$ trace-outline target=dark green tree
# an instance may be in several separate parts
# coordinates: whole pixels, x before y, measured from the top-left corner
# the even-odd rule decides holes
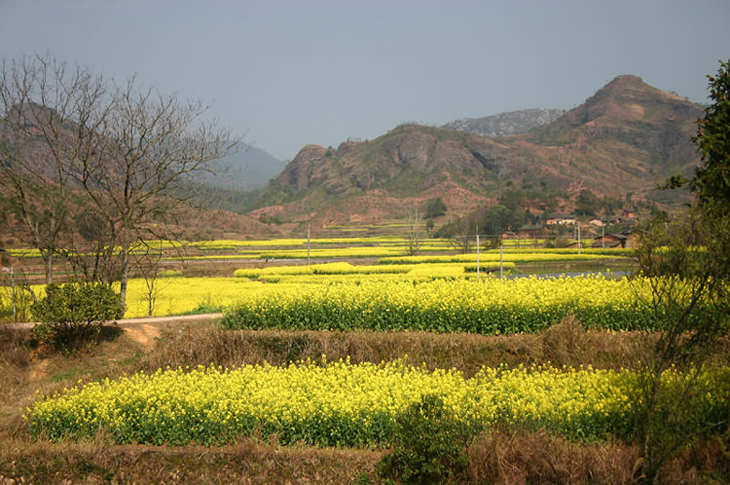
[[[720,68],[715,76],[708,76],[711,105],[706,108],[704,118],[698,120],[698,131],[693,140],[698,147],[702,158],[702,164],[696,171],[695,177],[690,181],[690,188],[698,197],[698,205],[702,215],[703,226],[711,233],[705,244],[713,262],[716,279],[727,281],[730,276],[730,202],[730,61],[720,63]],[[719,289],[726,289],[726,286],[719,285]]]
[[[123,314],[123,308],[119,296],[107,285],[75,283],[68,283],[63,285],[51,284],[46,287],[46,295],[31,307],[32,316],[39,322],[32,330],[37,339],[66,353],[73,353],[76,349],[77,344],[84,342],[99,335],[103,323],[121,318]]]
[[[425,227],[426,227],[426,230],[429,235],[434,231],[435,225],[434,220],[430,218],[428,219],[427,219]]]
[[[729,283],[730,279],[730,174],[728,167],[730,156],[730,102],[728,98],[730,87],[729,63],[723,62],[716,76],[708,76],[712,104],[706,109],[704,118],[698,121],[698,132],[694,138],[702,157],[702,163],[690,181],[676,175],[669,180],[664,188],[674,188],[688,183],[698,200],[682,220],[672,221],[660,213],[645,230],[637,254],[641,273],[650,278],[651,297],[644,301],[651,313],[659,333],[647,339],[649,352],[645,359],[636,396],[637,438],[641,447],[642,459],[637,480],[646,483],[659,483],[661,467],[679,450],[701,434],[711,432],[727,426],[727,417],[709,422],[703,422],[693,401],[706,392],[699,378],[703,363],[711,356],[721,338],[728,333],[730,309]],[[664,377],[671,368],[683,369],[688,375],[680,387]]]
[[[500,194],[499,199],[499,203],[503,205],[513,211],[521,208],[525,205],[526,201],[526,195],[522,190],[514,189],[504,191]]]
[[[698,196],[700,205],[707,211],[716,212],[726,212],[730,206],[730,60],[726,62],[720,62],[721,66],[715,76],[708,76],[709,82],[710,97],[713,103],[706,108],[704,118],[698,121],[698,131],[693,140],[699,148],[703,163],[697,170],[695,176],[691,181],[691,188]]]
[[[593,216],[600,210],[602,203],[600,199],[589,189],[583,189],[579,194],[576,201],[576,215]]]
[[[429,219],[441,216],[446,213],[447,208],[441,197],[432,199],[427,202],[425,210],[425,218]]]
[[[516,220],[512,211],[504,205],[498,204],[489,208],[482,223],[483,230],[487,235],[494,236],[500,235],[507,229],[515,224]]]
[[[433,395],[424,395],[419,402],[414,403],[396,418],[393,442],[393,452],[383,457],[376,466],[382,478],[394,479],[403,484],[426,484],[450,482],[464,482],[469,461],[464,450],[473,434],[473,430],[457,420],[449,411],[439,396]]]

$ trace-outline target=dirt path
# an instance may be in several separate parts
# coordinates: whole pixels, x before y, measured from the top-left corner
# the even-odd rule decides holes
[[[154,345],[155,339],[160,336],[162,327],[168,324],[197,322],[214,320],[221,317],[222,313],[211,313],[207,314],[177,316],[159,317],[146,317],[140,318],[124,319],[117,321],[118,324],[130,338],[139,344],[147,350],[151,349]],[[21,322],[17,323],[4,324],[13,328],[28,329],[32,328],[36,323],[34,322]]]
[[[144,324],[158,324],[180,322],[200,321],[213,320],[221,317],[222,313],[210,313],[208,314],[189,315],[158,317],[148,317],[124,319],[118,320],[117,323],[121,326]],[[37,323],[33,322],[21,322],[17,323],[7,323],[12,328],[31,328]]]
[[[162,324],[213,320],[221,317],[221,313],[213,313],[209,314],[165,317],[150,317],[120,320],[118,323],[129,337],[147,350],[151,349],[155,343],[155,339],[160,336],[161,328]]]
[[[160,331],[159,327],[149,323],[141,323],[134,325],[127,325],[124,329],[124,333],[147,350],[151,349],[153,346],[156,338],[160,337]]]

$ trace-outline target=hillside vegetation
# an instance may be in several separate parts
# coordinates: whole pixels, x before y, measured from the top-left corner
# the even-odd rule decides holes
[[[286,220],[310,220],[319,226],[356,220],[370,222],[401,216],[405,207],[419,207],[429,200],[441,196],[449,217],[461,216],[493,202],[507,190],[522,189],[534,192],[545,201],[558,197],[569,211],[582,190],[588,189],[598,196],[673,205],[681,201],[677,195],[655,194],[653,188],[674,173],[688,174],[700,162],[691,138],[702,107],[647,85],[639,77],[627,75],[616,78],[583,103],[552,122],[538,126],[526,133],[486,139],[469,132],[411,124],[401,125],[374,140],[342,143],[337,149],[306,145],[262,193],[251,216],[277,215]]]

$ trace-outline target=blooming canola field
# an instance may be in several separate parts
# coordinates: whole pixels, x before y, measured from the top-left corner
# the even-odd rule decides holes
[[[559,321],[569,314],[576,316],[586,327],[613,330],[654,330],[656,315],[647,303],[651,300],[650,281],[639,277],[618,279],[599,276],[502,279],[491,277],[476,278],[476,273],[461,264],[378,265],[369,267],[353,267],[343,262],[330,265],[292,266],[237,271],[238,277],[162,278],[157,282],[153,315],[159,316],[191,313],[198,309],[224,311],[223,326],[230,329],[350,330],[363,329],[395,331],[412,330],[443,332],[465,332],[491,335],[538,331]],[[136,279],[129,283],[127,318],[147,316],[149,304],[144,280]]]
[[[555,368],[550,366],[485,368],[467,379],[460,371],[411,366],[405,360],[379,363],[328,362],[324,356],[318,361],[300,362],[283,367],[246,365],[225,369],[214,365],[166,370],[86,383],[52,396],[37,396],[24,415],[32,435],[56,440],[93,438],[101,429],[117,443],[224,445],[250,437],[273,439],[280,443],[346,447],[390,447],[396,421],[410,406],[428,396],[440,397],[449,416],[475,433],[496,425],[510,429],[545,430],[573,440],[633,439],[637,407],[641,408],[640,374],[631,369]],[[379,247],[339,248],[339,239],[320,243],[316,256],[381,257],[377,264],[352,264],[341,261],[310,264],[249,264],[230,277],[184,277],[182,269],[159,273],[152,292],[144,279],[129,280],[126,317],[147,316],[152,299],[154,316],[223,310],[220,326],[227,330],[250,329],[461,332],[490,335],[538,332],[572,314],[584,327],[612,331],[657,329],[657,315],[651,306],[651,281],[642,277],[607,278],[596,274],[570,277],[500,279],[494,276],[523,262],[605,260],[626,257],[628,252],[587,251],[583,255],[561,250],[538,252],[529,247],[467,255],[437,254],[438,244],[433,243],[434,255],[404,256],[397,240],[383,239]],[[304,240],[284,240],[265,248],[236,241],[198,243],[199,258],[256,258],[268,251],[279,259],[302,258],[313,253],[303,248]],[[719,422],[727,413],[730,390],[730,368],[702,369],[696,381],[702,386],[691,404],[709,421]],[[665,387],[678,386],[695,376],[670,369],[663,378]]]
[[[649,307],[640,301],[649,297],[649,287],[643,279],[606,279],[600,276],[583,276],[572,278],[525,278],[510,280],[491,278],[481,280],[447,279],[420,282],[389,280],[366,281],[294,286],[269,285],[260,293],[251,292],[226,312],[222,321],[224,328],[252,329],[275,328],[295,330],[349,330],[362,329],[396,331],[413,330],[444,332],[466,332],[491,335],[538,331],[559,321],[569,314],[575,315],[587,327],[615,330],[651,329],[655,325]]]
[[[28,409],[25,417],[33,434],[54,440],[89,438],[102,428],[118,443],[136,443],[182,445],[193,443],[215,445],[231,443],[248,436],[275,437],[282,444],[304,443],[325,446],[388,446],[397,415],[427,394],[441,397],[449,415],[474,431],[498,424],[535,430],[546,429],[570,439],[631,438],[634,419],[632,411],[637,374],[629,370],[557,369],[548,366],[529,368],[485,368],[468,380],[457,370],[430,371],[396,362],[377,365],[322,361],[294,364],[288,367],[252,366],[224,369],[215,366],[159,371],[151,375],[141,373],[114,381],[106,380],[71,389],[47,399],[40,399]],[[709,391],[700,394],[696,404],[708,418],[719,417],[727,412],[728,368],[700,373],[699,383]],[[672,371],[667,373],[664,380],[680,384],[687,375]]]

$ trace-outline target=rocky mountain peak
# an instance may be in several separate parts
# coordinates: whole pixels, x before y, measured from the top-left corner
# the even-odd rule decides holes
[[[302,162],[310,162],[322,159],[326,155],[327,149],[320,145],[314,144],[309,144],[300,149],[293,161]]]
[[[524,133],[529,131],[538,126],[549,124],[563,115],[564,111],[559,109],[536,108],[517,111],[507,112],[480,118],[468,118],[452,121],[441,126],[444,128],[468,132],[485,137],[496,137]]]
[[[638,76],[624,75],[613,79],[582,104],[569,111],[540,109],[517,111],[480,119],[465,119],[446,124],[447,128],[409,124],[397,126],[387,133],[366,142],[345,142],[335,150],[316,145],[306,145],[258,201],[259,207],[277,204],[292,221],[305,216],[328,223],[357,219],[363,221],[402,216],[403,207],[421,204],[439,196],[448,207],[448,217],[467,213],[488,201],[495,201],[506,191],[517,190],[545,204],[560,198],[569,200],[587,188],[599,197],[608,196],[624,200],[629,193],[635,200],[656,200],[652,188],[672,174],[692,172],[698,160],[696,148],[691,142],[701,107],[644,83]],[[499,138],[479,136],[474,133],[500,134]],[[492,123],[478,130],[478,121]]]

